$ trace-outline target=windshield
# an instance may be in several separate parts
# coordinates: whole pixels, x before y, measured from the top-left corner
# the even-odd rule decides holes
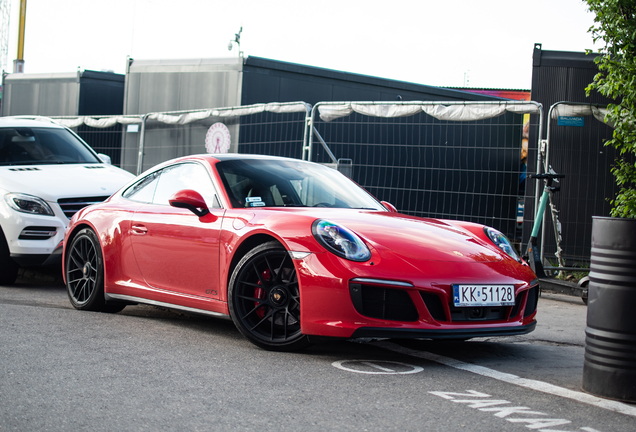
[[[101,163],[85,145],[66,129],[50,128],[21,128],[0,128],[0,165],[29,165],[54,164]]]
[[[216,167],[218,171],[234,207],[323,207],[386,210],[372,196],[336,170],[321,165],[300,161],[284,160],[248,159],[246,160],[228,160],[217,163]]]

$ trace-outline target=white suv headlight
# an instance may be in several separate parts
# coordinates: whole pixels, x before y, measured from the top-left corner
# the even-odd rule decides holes
[[[25,213],[51,216],[55,216],[50,206],[42,199],[34,196],[18,193],[9,193],[5,195],[5,199],[9,206],[17,211]]]

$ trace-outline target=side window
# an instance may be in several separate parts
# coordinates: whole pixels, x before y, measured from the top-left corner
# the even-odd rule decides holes
[[[159,172],[155,172],[145,177],[127,189],[122,195],[125,198],[135,201],[148,203],[152,203],[159,177]]]
[[[231,173],[223,173],[227,184],[226,189],[228,190],[230,199],[234,207],[244,207],[246,204],[246,198],[250,189],[251,182],[249,178],[241,174]]]
[[[155,204],[165,205],[169,205],[169,198],[180,190],[187,189],[195,190],[201,194],[209,208],[220,208],[217,198],[215,189],[209,176],[205,168],[198,164],[194,163],[185,163],[165,168],[161,173],[152,202]]]

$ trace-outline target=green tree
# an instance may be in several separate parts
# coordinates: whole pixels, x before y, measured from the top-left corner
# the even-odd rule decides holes
[[[588,96],[593,89],[617,102],[608,106],[608,111],[605,121],[614,126],[613,138],[605,144],[616,148],[620,153],[612,170],[619,188],[619,192],[612,202],[613,207],[611,215],[617,217],[636,218],[636,163],[633,162],[636,155],[636,0],[585,0],[591,12],[595,14],[594,24],[589,30],[596,42],[600,40],[606,45],[599,50],[600,55],[595,58],[599,71],[593,82],[586,89]]]

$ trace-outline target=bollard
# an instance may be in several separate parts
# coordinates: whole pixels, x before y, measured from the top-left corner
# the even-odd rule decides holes
[[[636,402],[636,219],[628,219],[601,217],[593,217],[591,259],[584,366],[582,389],[595,395],[628,402]]]

